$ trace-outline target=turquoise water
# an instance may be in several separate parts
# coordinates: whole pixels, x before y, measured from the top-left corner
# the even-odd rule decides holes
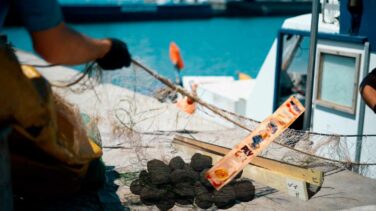
[[[142,0],[58,0],[58,2],[62,4],[77,5],[82,4],[86,4],[91,3],[89,4],[104,5],[116,5],[133,4],[135,3],[144,4],[144,1]]]
[[[95,24],[76,24],[70,26],[83,33],[96,38],[111,37],[116,37],[128,43],[131,54],[136,58],[141,60],[147,65],[165,76],[172,78],[174,77],[174,69],[169,59],[168,50],[170,41],[175,41],[180,48],[185,65],[183,71],[183,75],[216,75],[235,76],[237,71],[245,72],[255,78],[259,70],[285,17],[262,17],[258,18],[217,18],[204,20],[172,21],[132,22]],[[32,45],[29,37],[26,31],[21,28],[9,28],[4,30],[9,37],[10,41],[17,47],[25,50],[32,51]]]

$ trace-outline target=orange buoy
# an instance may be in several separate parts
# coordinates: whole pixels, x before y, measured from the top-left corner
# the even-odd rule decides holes
[[[193,114],[195,112],[196,108],[196,106],[193,100],[188,97],[184,97],[184,98],[177,101],[176,106],[181,110],[187,113],[188,114]]]
[[[176,106],[182,111],[186,112],[188,114],[192,114],[194,113],[196,109],[196,105],[194,100],[189,97],[185,96],[185,97],[177,101]],[[198,85],[199,84],[191,83],[192,95],[196,96],[197,94],[196,92]]]
[[[176,66],[178,70],[182,70],[184,68],[184,64],[182,58],[180,54],[180,50],[178,46],[177,46],[175,42],[171,42],[170,44],[169,51],[170,58],[172,63]]]

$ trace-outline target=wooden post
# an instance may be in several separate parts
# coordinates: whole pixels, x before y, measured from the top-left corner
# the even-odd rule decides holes
[[[10,175],[10,164],[9,153],[8,148],[7,137],[10,131],[8,127],[4,129],[0,129],[0,210],[5,211],[9,211],[13,210],[13,205]]]

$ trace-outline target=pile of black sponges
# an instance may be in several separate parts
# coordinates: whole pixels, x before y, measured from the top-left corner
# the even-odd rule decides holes
[[[211,208],[214,204],[217,208],[226,209],[231,207],[238,202],[247,202],[254,198],[255,189],[251,181],[240,179],[241,173],[231,182],[224,187],[219,191],[215,190],[206,178],[205,174],[208,169],[212,167],[212,158],[198,153],[192,156],[190,164],[186,164],[181,157],[173,157],[168,165],[159,160],[152,160],[147,163],[147,170],[140,171],[139,179],[134,180],[131,184],[130,188],[133,194],[140,195],[141,202],[148,206],[155,205],[161,210],[170,210],[176,203],[183,205],[195,204],[198,208],[206,209]]]

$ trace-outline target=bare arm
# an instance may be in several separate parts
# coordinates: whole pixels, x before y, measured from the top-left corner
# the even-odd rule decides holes
[[[371,86],[367,85],[363,88],[362,95],[363,99],[370,108],[374,110],[376,105],[376,90]]]
[[[99,40],[90,38],[75,31],[67,26],[63,23],[61,23],[55,27],[46,30],[34,32],[31,32],[34,50],[43,58],[47,61],[54,64],[58,64],[75,65],[85,63],[96,59],[101,58],[108,52],[111,47],[111,41],[106,39]]]
[[[376,113],[376,68],[374,68],[371,72],[366,75],[366,76],[362,81],[360,85],[360,93],[363,99],[368,106]]]

